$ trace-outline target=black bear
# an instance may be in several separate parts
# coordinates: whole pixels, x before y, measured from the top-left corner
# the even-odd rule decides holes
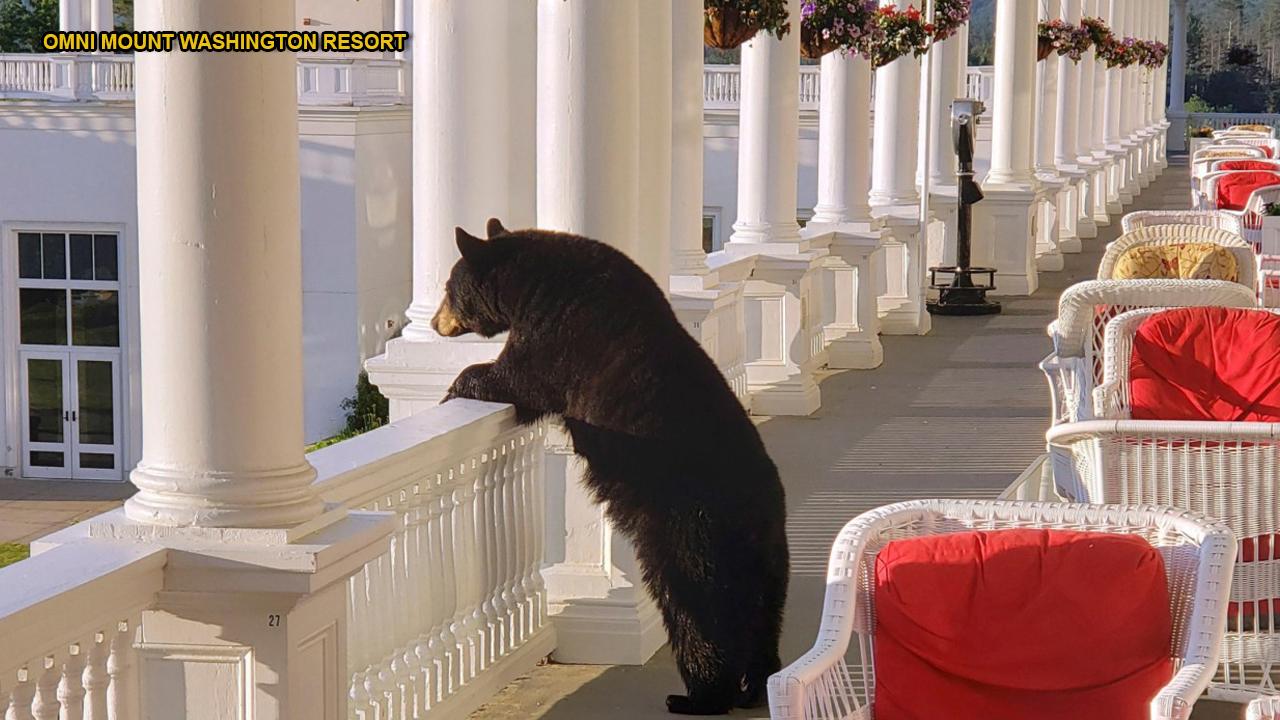
[[[645,271],[616,249],[588,238],[539,230],[506,231],[497,220],[489,220],[487,240],[456,230],[461,258],[453,268],[433,328],[443,336],[509,333],[503,350],[495,362],[470,366],[458,375],[447,396],[514,404],[525,422],[547,415],[561,418],[588,467],[587,486],[615,526],[634,541],[645,585],[660,607],[673,653],[689,695],[667,697],[667,710],[682,714],[723,714],[735,707],[757,707],[765,701],[766,679],[780,668],[778,644],[789,571],[783,487],[757,430],[711,359],[680,325],[662,291]]]

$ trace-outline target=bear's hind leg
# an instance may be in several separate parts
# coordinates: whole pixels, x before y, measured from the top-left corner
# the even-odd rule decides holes
[[[666,609],[671,647],[679,670],[689,695],[669,695],[666,701],[668,711],[675,714],[694,715],[719,715],[731,712],[743,691],[744,659],[741,646],[733,637],[709,637],[692,618],[676,609]]]

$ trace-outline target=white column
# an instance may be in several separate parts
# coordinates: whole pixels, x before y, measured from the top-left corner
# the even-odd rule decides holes
[[[1188,0],[1172,0],[1172,20],[1170,61],[1170,74],[1168,100],[1168,116],[1171,122],[1168,132],[1168,144],[1170,148],[1179,151],[1186,151],[1187,115],[1185,107],[1185,84],[1187,61],[1187,28]]]
[[[821,101],[819,109],[818,199],[811,224],[870,223],[870,211],[868,201],[870,174],[868,159],[871,147],[871,118],[869,110],[871,95],[871,70],[869,61],[855,53],[843,54],[838,51],[826,54],[821,61]]]
[[[957,33],[935,47],[930,69],[932,86],[935,97],[930,113],[929,126],[931,135],[929,154],[930,185],[934,188],[947,188],[956,186],[957,162],[951,132],[951,104],[955,99],[963,96],[963,76],[954,70],[958,66],[963,69],[967,64],[967,33]]]
[[[1056,163],[1055,151],[1057,114],[1060,100],[1058,83],[1060,62],[1068,62],[1054,52],[1037,63],[1036,116],[1033,129],[1036,134],[1035,165],[1036,176],[1045,187],[1046,201],[1041,203],[1037,215],[1038,221],[1035,225],[1037,269],[1044,271],[1058,271],[1064,267],[1061,243],[1064,223],[1060,221],[1062,208],[1070,206],[1067,179],[1060,175]],[[1039,20],[1047,20],[1057,18],[1056,2],[1053,7],[1040,4]]]
[[[90,30],[97,32],[110,32],[114,30],[114,14],[111,0],[89,0],[90,4]]]
[[[1037,39],[1037,4],[1016,0],[997,0],[995,38],[995,75],[992,104],[993,132],[990,170],[983,183],[986,198],[975,207],[975,237],[980,239],[974,255],[984,264],[991,263],[997,270],[996,284],[998,293],[1021,295],[1033,293],[1038,283],[1035,262],[1034,216],[1042,199],[1040,187],[1033,173],[1035,94]]]
[[[1108,116],[1106,112],[1107,96],[1107,78],[1111,73],[1105,62],[1097,59],[1096,54],[1091,53],[1094,57],[1093,64],[1094,68],[1091,92],[1093,96],[1093,109],[1090,126],[1090,146],[1095,166],[1092,170],[1093,196],[1094,200],[1092,210],[1095,223],[1099,226],[1109,226],[1112,203],[1117,202],[1110,180],[1110,174],[1113,161],[1106,149],[1105,138]],[[1101,18],[1111,27],[1114,19],[1108,12],[1108,4],[1111,0],[1096,0],[1093,15]]]
[[[993,91],[991,168],[985,180],[986,184],[1028,186],[1033,183],[1034,94],[1035,84],[1037,40],[1037,3],[1019,3],[1014,0],[997,0],[994,84]]]
[[[75,31],[82,30],[82,16],[83,0],[59,0],[59,29],[62,31]]]
[[[365,363],[371,379],[390,400],[393,420],[438,404],[459,371],[471,364],[490,360],[501,350],[502,340],[486,340],[470,335],[455,339],[440,338],[430,326],[458,253],[453,230],[458,225],[482,235],[488,217],[499,217],[508,228],[530,227],[534,221],[534,99],[536,55],[532,27],[536,21],[534,0],[436,0],[419,4],[414,19],[413,64],[413,294],[402,336],[388,342],[385,353]]]
[[[872,182],[869,203],[874,206],[913,205],[919,202],[916,178],[919,138],[919,102],[921,79],[921,64],[919,59],[908,54],[876,70]],[[906,0],[882,0],[881,6],[895,6],[904,10],[910,3]]]
[[[640,156],[640,28],[653,18],[641,18],[655,8],[637,0],[539,0],[537,25],[538,69],[538,151],[537,226],[596,238],[637,257],[642,162]],[[548,441],[548,502],[555,517],[549,530],[564,547],[562,558],[545,571],[550,608],[558,639],[555,657],[564,662],[637,664],[645,662],[666,640],[655,607],[641,586],[634,553],[627,542],[609,525],[600,508],[578,480],[585,469],[566,436],[557,431]],[[672,77],[670,68],[656,71],[664,84]],[[671,226],[669,217],[660,231],[664,236]],[[664,130],[670,144],[669,123]]]
[[[707,269],[702,241],[703,192],[703,127],[704,121],[703,66],[704,44],[702,28],[704,4],[699,0],[673,0],[672,33],[672,70],[671,211],[671,289],[700,289]]]
[[[780,40],[763,32],[742,46],[741,55],[737,218],[726,250],[732,252],[756,252],[750,245],[799,242],[799,227],[796,221],[797,199],[797,179],[799,39],[800,0],[787,0],[789,15],[793,20],[793,30]]]
[[[140,53],[136,56],[138,155],[139,281],[143,390],[143,458],[130,477],[140,491],[125,506],[129,519],[154,525],[224,527],[287,527],[315,518],[323,508],[311,485],[316,473],[304,457],[298,140],[295,56],[287,53]],[[213,6],[194,0],[152,0],[139,13],[140,29],[180,27],[193,30],[231,27],[266,30],[293,26],[293,2],[262,4],[254,0],[221,0]]]
[[[393,30],[410,32],[410,41],[405,51],[396,52],[395,57],[402,60],[411,60],[412,52],[412,35],[414,31],[413,16],[413,0],[394,0]]]
[[[1127,144],[1128,107],[1132,90],[1129,69],[1113,68],[1105,72],[1103,103],[1103,142],[1110,166],[1107,176],[1107,209],[1109,214],[1120,213],[1123,203],[1133,201],[1128,188],[1129,161]],[[1136,0],[1109,0],[1108,21],[1118,41],[1126,35],[1128,28],[1126,7],[1131,5]]]
[[[1094,79],[1099,63],[1092,48],[1083,55],[1078,67],[1078,118],[1075,148],[1078,154],[1077,164],[1085,174],[1086,178],[1079,195],[1077,233],[1082,238],[1095,238],[1097,233],[1094,209],[1098,202],[1092,178],[1096,173],[1097,163],[1093,156],[1093,119],[1099,109],[1094,108]],[[1081,0],[1081,18],[1097,16],[1097,0]]]
[[[1060,58],[1058,66],[1058,81],[1059,99],[1056,109],[1054,153],[1058,172],[1067,178],[1069,183],[1064,189],[1064,202],[1059,206],[1060,246],[1064,252],[1079,252],[1082,248],[1081,238],[1089,232],[1080,226],[1081,207],[1088,199],[1089,186],[1086,175],[1078,165],[1079,155],[1077,141],[1080,113],[1080,64],[1067,58]],[[1080,20],[1080,0],[1061,0],[1061,17],[1070,24],[1078,25]]]
[[[672,85],[673,73],[672,0],[658,0],[639,4],[637,82],[639,131],[636,140],[639,166],[636,245],[634,258],[666,291],[671,267],[672,231],[673,107]]]

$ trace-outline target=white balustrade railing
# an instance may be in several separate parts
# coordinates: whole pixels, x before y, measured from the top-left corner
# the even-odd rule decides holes
[[[740,75],[740,65],[729,65],[709,64],[704,67],[704,109],[710,111],[735,111],[739,108],[741,90]],[[817,111],[820,89],[819,66],[801,66],[799,81],[800,110],[805,111]]]
[[[58,547],[0,570],[0,637],[0,716],[10,720],[98,720],[138,718],[138,674],[133,645],[142,612],[152,606],[162,585],[166,551],[132,545],[97,544],[90,548],[73,544]]]
[[[1280,113],[1189,113],[1187,121],[1188,127],[1195,128],[1209,126],[1216,130],[1225,129],[1234,125],[1259,124],[1280,128]]]
[[[57,101],[133,101],[135,92],[133,55],[59,53],[55,54],[0,54],[0,99],[15,99]],[[411,93],[406,62],[396,59],[336,58],[300,57],[298,61],[297,89],[300,104],[308,106],[365,106],[407,104]]]
[[[553,649],[540,570],[543,559],[543,427],[518,425],[511,407],[470,401],[454,401],[309,455],[319,474],[318,487],[326,501],[350,508],[394,512],[404,521],[392,538],[390,551],[364,566],[349,582],[348,664],[351,680],[349,718],[391,720],[442,716],[462,717],[517,675],[526,672]]]
[[[987,105],[989,111],[993,96],[994,66],[969,66],[966,72],[965,97],[983,101]]]

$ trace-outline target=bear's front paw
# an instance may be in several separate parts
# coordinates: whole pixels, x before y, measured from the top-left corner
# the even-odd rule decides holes
[[[667,711],[673,714],[688,715],[720,715],[729,713],[732,708],[726,705],[722,706],[718,704],[714,706],[703,703],[697,703],[688,696],[684,695],[668,695],[666,699]]]

